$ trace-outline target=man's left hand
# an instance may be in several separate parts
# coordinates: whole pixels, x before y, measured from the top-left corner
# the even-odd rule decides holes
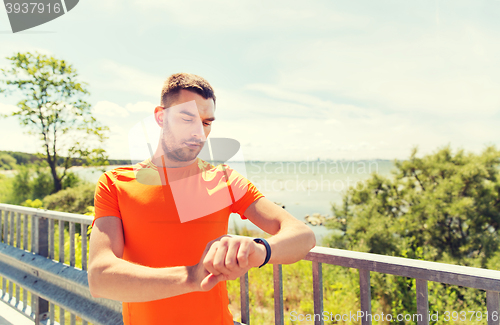
[[[203,264],[207,271],[216,276],[223,274],[223,280],[234,280],[245,274],[250,268],[260,266],[264,262],[266,255],[266,249],[264,245],[254,242],[252,238],[240,237],[232,237],[228,235],[224,235],[215,240],[212,244],[204,259]]]

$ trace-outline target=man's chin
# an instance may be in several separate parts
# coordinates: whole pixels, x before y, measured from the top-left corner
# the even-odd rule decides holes
[[[185,148],[188,150],[186,150],[182,149],[177,152],[171,152],[166,155],[171,159],[174,160],[181,162],[186,162],[194,160],[198,155],[201,150],[197,150],[194,153],[192,149]]]

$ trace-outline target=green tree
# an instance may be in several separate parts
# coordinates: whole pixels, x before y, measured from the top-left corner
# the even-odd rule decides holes
[[[67,175],[67,170],[72,166],[74,159],[83,159],[86,165],[105,165],[107,161],[107,155],[101,146],[109,129],[101,124],[92,116],[90,104],[83,99],[88,93],[85,83],[79,81],[76,69],[64,60],[60,60],[43,54],[26,52],[7,57],[11,64],[9,68],[0,69],[5,79],[1,81],[7,86],[0,91],[8,95],[18,95],[21,99],[17,104],[18,110],[11,114],[17,116],[22,124],[28,128],[28,133],[38,136],[43,147],[43,155],[49,166],[54,186],[54,193],[63,188],[63,181]],[[65,156],[62,161],[58,158]]]
[[[460,149],[455,153],[447,146],[430,155],[419,158],[415,147],[409,160],[396,162],[391,178],[374,174],[367,180],[348,190],[343,199],[343,203],[332,207],[335,218],[326,225],[331,229],[335,229],[325,243],[329,246],[379,254],[429,260],[484,268],[496,264],[500,260],[499,239],[498,232],[500,225],[500,151],[492,146],[487,148],[480,154],[467,153]],[[401,279],[393,280],[391,291],[383,283],[387,283],[388,277],[377,275],[374,280],[386,288],[384,292],[379,292],[386,300],[386,304],[400,310],[414,308],[414,299],[408,299],[409,295],[401,294],[414,287],[413,281]],[[456,296],[463,300],[468,294],[466,289],[460,289]],[[482,297],[476,297],[476,303],[480,303]]]

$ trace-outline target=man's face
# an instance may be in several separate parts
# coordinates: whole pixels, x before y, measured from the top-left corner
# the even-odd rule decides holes
[[[195,159],[201,150],[211,130],[211,125],[214,119],[214,103],[213,99],[206,99],[194,92],[187,90],[180,90],[178,97],[169,107],[163,110],[162,147],[163,151],[169,160],[179,162],[187,162]]]

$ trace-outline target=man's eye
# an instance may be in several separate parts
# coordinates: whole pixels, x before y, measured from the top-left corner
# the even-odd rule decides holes
[[[191,119],[182,119],[187,122],[191,122],[193,120]]]
[[[212,124],[208,122],[205,122],[204,124],[205,126],[209,126]]]

